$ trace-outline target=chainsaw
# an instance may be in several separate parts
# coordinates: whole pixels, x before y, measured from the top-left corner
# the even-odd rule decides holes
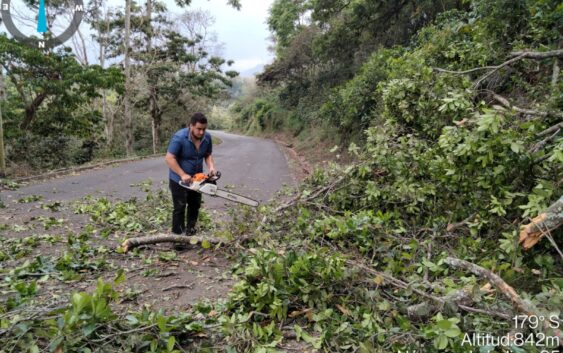
[[[259,206],[259,202],[246,197],[217,188],[216,181],[221,177],[221,173],[217,171],[212,175],[207,175],[203,173],[198,173],[193,176],[191,182],[187,184],[180,180],[179,185],[187,189],[208,195],[224,198],[228,200],[255,207]]]

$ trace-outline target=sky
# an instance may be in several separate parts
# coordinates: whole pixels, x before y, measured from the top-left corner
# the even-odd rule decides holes
[[[273,60],[273,55],[268,50],[268,46],[272,44],[269,39],[270,34],[266,22],[269,9],[273,0],[241,0],[242,7],[239,11],[228,5],[226,0],[193,0],[189,10],[201,9],[209,12],[216,20],[210,31],[216,32],[219,42],[223,44],[222,56],[227,60],[234,59],[234,64],[229,69],[235,70],[241,73],[241,76],[250,76],[261,71],[262,67]],[[173,0],[162,0],[172,14],[180,14],[188,9],[178,8]],[[124,0],[108,0],[109,6],[123,7]],[[14,0],[12,5],[23,1],[21,0]],[[5,28],[1,25],[0,31],[4,32]],[[91,54],[90,59],[96,56]],[[139,0],[141,4],[145,0]]]
[[[224,43],[222,56],[228,60],[232,59],[236,62],[229,68],[240,72],[242,76],[248,76],[261,71],[262,67],[273,60],[273,56],[267,49],[271,43],[269,39],[270,33],[266,23],[268,16],[268,12],[273,0],[240,0],[242,6],[239,11],[227,4],[227,0],[192,0],[190,10],[199,9],[209,11],[216,20],[212,30],[217,33],[219,42]],[[175,14],[180,14],[187,9],[177,7],[174,0],[161,0],[166,3],[169,11]],[[121,4],[124,0],[110,0],[110,3]]]
[[[216,20],[214,27],[215,32],[217,32],[219,41],[224,43],[224,58],[236,60],[233,69],[243,73],[271,62],[273,58],[272,54],[268,52],[267,48],[271,43],[268,38],[270,35],[266,22],[269,8],[274,0],[241,0],[242,6],[240,12],[228,5],[226,0],[192,0],[191,9],[201,9],[210,11]],[[174,3],[174,0],[164,0],[169,3]],[[172,10],[172,5],[168,8]]]

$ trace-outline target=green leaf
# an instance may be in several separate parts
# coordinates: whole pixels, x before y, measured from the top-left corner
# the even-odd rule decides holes
[[[434,347],[440,350],[442,350],[446,348],[448,344],[448,340],[446,336],[441,335],[441,336],[436,337],[433,341]]]
[[[444,334],[448,337],[453,338],[457,337],[461,334],[461,330],[460,329],[456,327],[452,327],[444,332]]]
[[[64,337],[62,336],[58,336],[60,337],[56,337],[53,341],[52,340],[48,347],[48,351],[52,353],[53,352],[58,348],[63,341]]]
[[[174,349],[175,343],[175,336],[170,336],[167,342],[167,351],[170,352]]]
[[[120,268],[117,273],[116,277],[114,280],[114,284],[117,285],[121,284],[126,278],[124,272],[125,271],[121,268]]]
[[[511,150],[515,153],[519,153],[523,150],[523,146],[521,144],[514,142],[512,142],[510,146]]]
[[[302,336],[302,332],[303,332],[301,327],[298,325],[294,325],[294,330],[296,334],[296,340],[298,341],[300,340]]]
[[[453,323],[446,319],[447,320],[441,320],[437,322],[437,326],[441,329],[443,330],[447,330],[451,328]]]
[[[208,240],[204,239],[201,243],[202,248],[205,249],[209,249],[211,248],[211,244]]]
[[[139,321],[135,316],[131,315],[127,315],[126,318],[131,326],[136,326],[139,322]]]
[[[88,325],[84,327],[83,327],[82,331],[83,331],[84,336],[88,336],[93,332],[96,330],[96,324],[94,323],[92,323]]]

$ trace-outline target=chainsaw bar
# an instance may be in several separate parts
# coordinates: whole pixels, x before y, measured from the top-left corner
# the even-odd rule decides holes
[[[207,195],[219,197],[236,202],[255,207],[259,206],[259,202],[251,199],[244,196],[229,192],[224,190],[218,189],[215,184],[208,183],[204,181],[202,182],[193,182],[189,185],[185,184],[180,180],[178,184],[187,189],[202,193]]]
[[[216,196],[230,200],[236,202],[248,205],[253,207],[257,207],[259,204],[259,202],[251,199],[244,196],[232,193],[224,190],[218,189],[216,191],[215,197]]]

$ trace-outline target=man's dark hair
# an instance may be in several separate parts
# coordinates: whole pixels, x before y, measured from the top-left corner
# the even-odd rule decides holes
[[[191,125],[194,126],[198,123],[205,124],[209,123],[208,122],[206,117],[203,113],[197,112],[192,115],[190,122]]]

